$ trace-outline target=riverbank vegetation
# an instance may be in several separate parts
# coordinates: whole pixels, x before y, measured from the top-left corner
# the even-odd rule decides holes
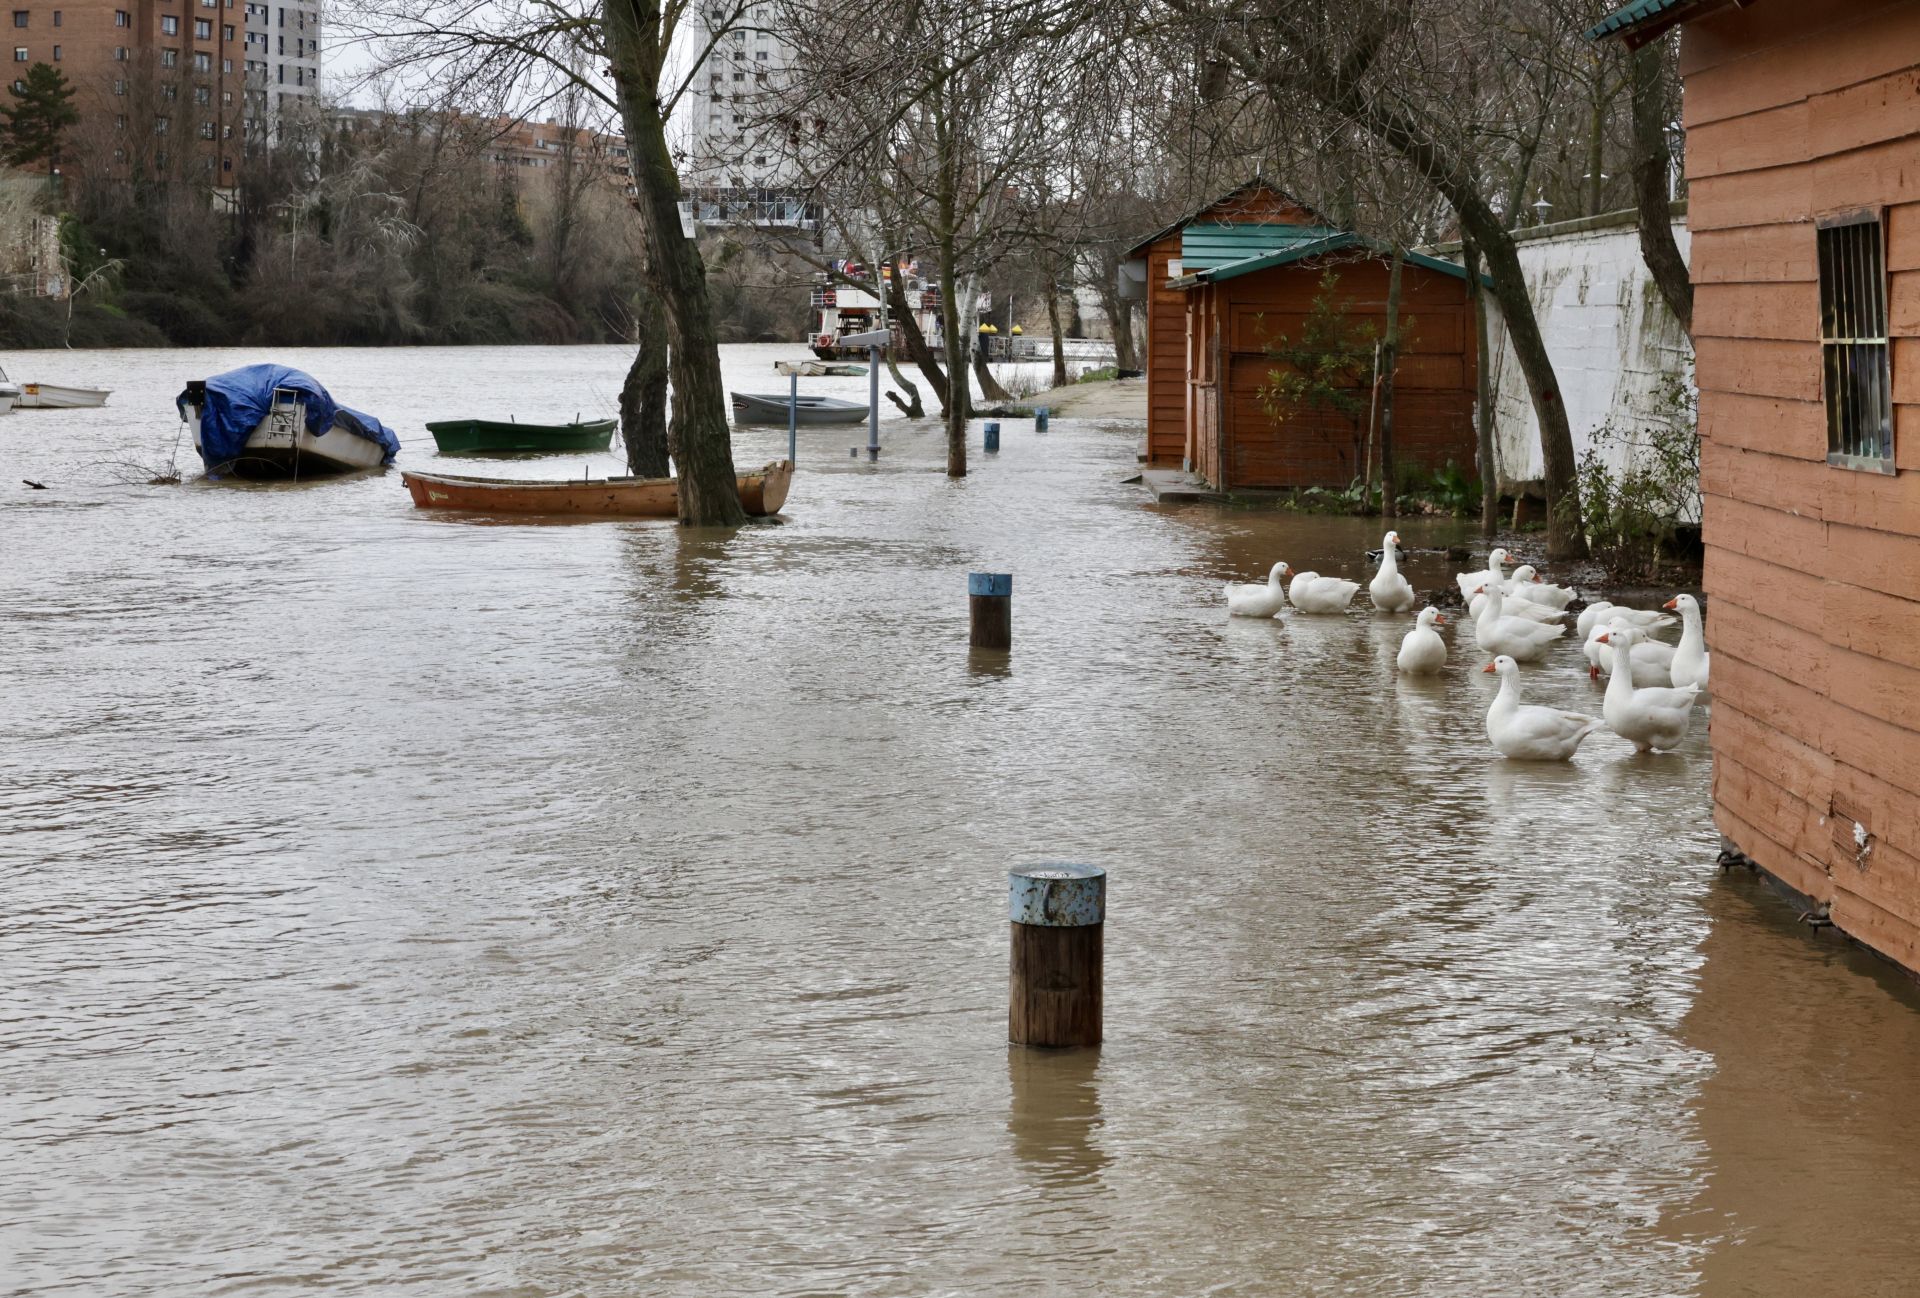
[[[354,114],[293,129],[298,139],[249,157],[231,212],[209,211],[205,189],[159,162],[133,184],[114,164],[103,137],[82,127],[69,135],[65,189],[47,189],[40,206],[60,212],[60,252],[70,282],[93,279],[74,303],[28,296],[0,297],[0,346],[11,348],[168,346],[582,343],[631,341],[641,264],[624,166],[604,134],[576,126],[550,132],[556,146],[543,167],[514,166],[507,139],[524,128],[506,118],[471,113],[422,111]],[[768,294],[769,281],[804,282],[804,272],[721,234],[701,241],[722,342],[800,337],[806,325],[804,293]]]

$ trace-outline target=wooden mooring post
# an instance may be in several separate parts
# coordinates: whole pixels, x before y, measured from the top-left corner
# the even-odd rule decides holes
[[[970,647],[978,649],[1009,650],[1011,641],[1011,574],[970,573],[968,580],[970,615]]]
[[[1098,867],[1073,864],[1043,864],[1009,872],[1010,959],[1009,1042],[1018,1046],[1079,1047],[1098,1046],[1102,1040],[1102,993],[1103,937],[1106,872]]]

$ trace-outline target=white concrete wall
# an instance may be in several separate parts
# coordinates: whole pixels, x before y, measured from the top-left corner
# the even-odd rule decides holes
[[[1693,347],[1660,296],[1642,259],[1631,211],[1521,233],[1518,250],[1571,424],[1577,457],[1592,444],[1592,433],[1611,418],[1617,426],[1642,425],[1665,418],[1659,390],[1665,377],[1680,372],[1691,382]],[[1490,322],[1490,381],[1494,394],[1496,459],[1501,482],[1536,480],[1544,477],[1538,426],[1524,377],[1496,307]],[[1683,257],[1690,249],[1683,217],[1673,227]]]

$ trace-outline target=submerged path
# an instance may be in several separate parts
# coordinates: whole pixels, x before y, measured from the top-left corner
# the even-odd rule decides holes
[[[89,463],[142,451],[167,431],[136,408],[74,425],[71,447],[0,437],[0,480],[47,477],[52,490],[0,496],[0,1095],[0,1291],[31,1295],[502,1294],[1423,1293],[1891,1292],[1919,1261],[1920,1143],[1909,1098],[1920,1047],[1913,993],[1871,962],[1805,930],[1756,882],[1714,872],[1704,731],[1665,758],[1595,735],[1571,765],[1532,769],[1498,760],[1480,726],[1492,683],[1462,644],[1436,684],[1397,680],[1391,663],[1406,619],[1227,620],[1219,588],[1280,560],[1357,577],[1378,529],[1358,521],[1152,504],[1131,485],[1137,435],[1067,412],[1043,436],[1016,422],[964,482],[942,476],[938,428],[889,423],[878,468],[846,459],[846,430],[805,431],[787,523],[710,536],[663,525],[486,525],[418,514],[393,475],[299,490],[119,487]],[[1007,1051],[1005,868],[1033,859],[1091,860],[1110,869],[1105,1049],[1066,1056]],[[328,353],[334,366],[421,367],[528,368],[583,390],[620,374],[613,352],[536,357]],[[1003,665],[968,660],[966,571],[1015,572],[1015,649]],[[1528,678],[1530,699],[1598,710],[1574,649]],[[1440,585],[1451,525],[1402,525],[1416,587]],[[162,393],[179,358],[116,360]],[[743,433],[740,460],[767,459],[784,429]],[[436,412],[411,395],[380,414],[397,427]]]

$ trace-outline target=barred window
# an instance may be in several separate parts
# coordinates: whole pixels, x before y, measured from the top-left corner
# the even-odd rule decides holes
[[[1893,474],[1892,417],[1884,227],[1878,210],[1823,218],[1816,229],[1825,399],[1828,429],[1828,462],[1837,466]]]

